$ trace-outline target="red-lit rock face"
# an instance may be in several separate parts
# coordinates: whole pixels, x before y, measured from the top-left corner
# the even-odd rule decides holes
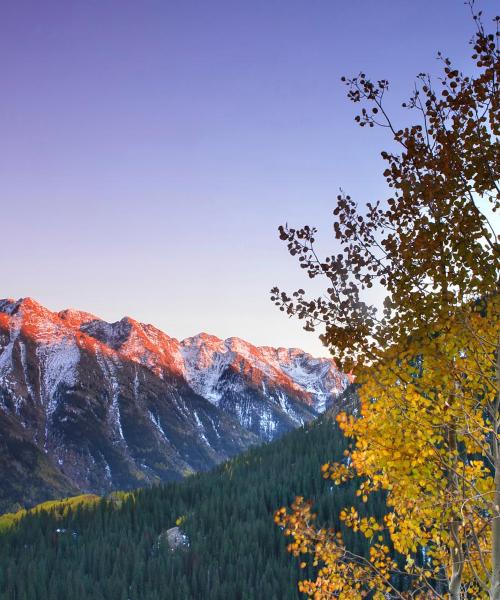
[[[269,388],[278,389],[320,410],[346,387],[346,376],[337,369],[333,360],[313,357],[296,348],[257,347],[237,337],[225,340],[203,333],[180,342],[151,325],[140,323],[129,317],[124,317],[121,321],[110,324],[89,313],[70,309],[56,313],[48,310],[29,297],[18,301],[10,300],[0,301],[0,327],[6,330],[20,329],[23,335],[38,343],[58,345],[62,343],[75,344],[79,349],[137,363],[148,368],[159,377],[168,374],[185,378],[197,393],[210,395],[213,391],[207,388],[216,385],[222,369],[238,373],[244,378],[247,385],[256,389]]]
[[[154,327],[126,317],[115,323],[108,323],[89,313],[70,309],[56,313],[48,310],[32,299],[0,300],[0,435],[15,435],[26,442],[34,452],[41,452],[54,467],[49,481],[71,482],[72,487],[97,492],[140,485],[209,467],[261,440],[269,440],[312,419],[335,401],[349,381],[330,359],[313,357],[298,349],[258,347],[238,338],[221,339],[204,333],[179,341]]]

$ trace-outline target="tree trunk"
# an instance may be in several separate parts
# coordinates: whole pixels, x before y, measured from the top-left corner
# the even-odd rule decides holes
[[[450,536],[453,543],[451,550],[451,574],[449,582],[449,596],[450,600],[460,600],[461,596],[461,590],[462,576],[464,565],[464,559],[462,546],[460,536],[460,522],[454,517],[449,526]],[[451,464],[448,472],[447,479],[448,492],[453,496],[458,491],[458,480],[455,468],[456,466],[457,440],[456,431],[453,426],[448,426],[448,449],[450,453]]]
[[[461,589],[462,575],[464,563],[462,552],[460,546],[458,545],[459,539],[459,532],[458,534],[459,523],[455,521],[450,524],[450,531],[452,539],[456,541],[457,545],[451,549],[452,554],[451,561],[451,576],[449,582],[449,596],[450,600],[460,600],[461,596]]]
[[[492,529],[492,573],[490,585],[490,600],[500,600],[500,466],[498,457],[495,466],[495,488]]]
[[[495,470],[494,485],[495,483],[494,500],[492,514],[492,571],[490,585],[490,600],[500,600],[500,455],[498,437],[492,441],[492,448],[495,459],[494,466]],[[495,404],[495,410],[496,414],[493,417],[493,422],[495,426],[494,431],[498,432],[498,409],[500,405],[500,343],[498,343],[496,353],[496,374],[497,396]]]

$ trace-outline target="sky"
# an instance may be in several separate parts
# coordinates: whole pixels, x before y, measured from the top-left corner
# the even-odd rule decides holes
[[[271,304],[268,291],[276,284],[286,290],[311,289],[307,279],[276,234],[279,224],[319,226],[321,250],[335,252],[331,212],[340,186],[361,203],[386,198],[380,151],[391,144],[385,131],[361,129],[354,124],[355,107],[347,101],[340,77],[360,72],[392,82],[387,106],[402,124],[408,118],[399,106],[410,94],[417,72],[439,73],[438,49],[467,69],[472,23],[462,0],[350,0],[46,0],[6,0],[0,3],[0,224],[2,251],[0,297],[33,297],[53,311],[73,306],[113,322],[127,315],[156,326],[178,339],[204,331],[222,337],[238,336],[258,345],[300,347],[316,355],[328,354],[314,334],[303,331],[298,321],[288,319]],[[487,11],[495,5],[491,0],[479,3]]]

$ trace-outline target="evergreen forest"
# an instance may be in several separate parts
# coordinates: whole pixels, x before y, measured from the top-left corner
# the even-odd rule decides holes
[[[289,505],[298,494],[313,499],[321,522],[333,524],[344,531],[346,541],[355,552],[365,555],[368,550],[368,540],[344,528],[337,518],[341,508],[355,504],[360,510],[378,516],[384,513],[384,502],[382,496],[372,496],[365,506],[355,496],[356,482],[352,481],[343,486],[336,486],[321,477],[321,466],[326,460],[341,460],[347,442],[333,419],[324,418],[293,432],[270,444],[260,446],[223,464],[214,471],[191,476],[184,480],[92,502],[66,506],[64,510],[30,511],[2,530],[0,549],[0,600],[225,600],[294,600],[302,597],[297,588],[298,579],[313,575],[286,551],[287,539],[273,521],[274,511],[283,505]],[[173,551],[162,533],[178,524],[189,542]]]

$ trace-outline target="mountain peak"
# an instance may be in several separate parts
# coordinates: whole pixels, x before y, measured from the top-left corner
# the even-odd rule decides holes
[[[181,344],[186,345],[190,345],[194,344],[198,345],[205,344],[219,344],[225,342],[222,339],[212,334],[205,332],[201,332],[197,334],[184,339],[181,342]]]
[[[268,441],[313,419],[334,403],[347,384],[347,379],[330,359],[316,359],[298,349],[259,347],[237,337],[221,339],[206,332],[178,341],[150,324],[141,323],[127,316],[111,324],[92,314],[74,309],[52,312],[31,298],[0,300],[0,436],[12,438],[11,465],[20,460],[17,440],[22,438],[26,453],[26,473],[44,457],[47,476],[46,489],[55,489],[54,485],[101,492],[179,477],[186,473],[208,468],[259,441]],[[12,475],[16,489],[23,489],[17,467],[7,474],[0,472],[0,480]]]
[[[58,314],[59,318],[67,322],[68,326],[72,327],[79,328],[84,324],[93,321],[98,320],[98,317],[90,313],[70,308],[62,310]]]
[[[6,298],[0,300],[0,311],[12,314],[20,309],[31,311],[47,311],[44,307],[32,298],[30,297],[24,297],[16,300],[12,298]]]

